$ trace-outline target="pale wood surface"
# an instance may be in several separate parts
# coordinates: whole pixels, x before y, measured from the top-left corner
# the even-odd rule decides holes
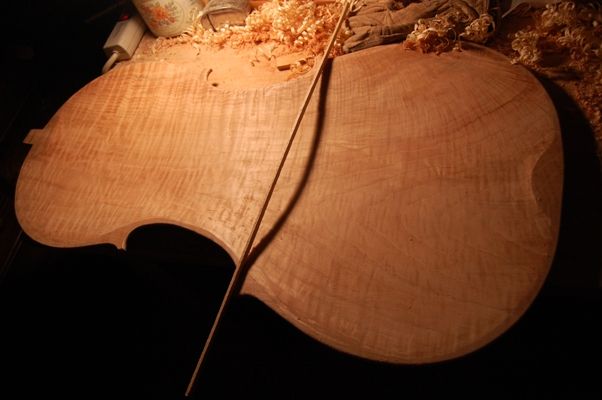
[[[268,44],[261,44],[256,46],[237,49],[226,47],[220,49],[207,46],[196,47],[189,43],[175,43],[169,40],[162,44],[151,34],[147,32],[143,37],[141,42],[132,59],[117,66],[121,67],[131,63],[148,62],[165,62],[181,64],[193,64],[195,68],[208,70],[207,81],[216,87],[235,90],[263,88],[276,83],[284,83],[289,81],[295,76],[289,71],[278,71],[278,58],[288,52],[283,48]],[[308,57],[311,55],[300,52],[299,57]]]
[[[297,100],[305,90],[302,84],[275,86],[254,90],[228,91],[213,87],[206,79],[207,71],[197,69],[191,64],[137,63],[117,69],[87,85],[65,104],[42,131],[34,131],[34,145],[25,162],[19,178],[16,199],[16,212],[25,231],[38,241],[54,246],[69,247],[105,242],[124,248],[128,234],[137,226],[157,222],[174,223],[194,230],[213,239],[230,252],[234,260],[238,259],[264,196],[262,189],[268,186],[284,148],[288,127],[296,114]]]
[[[363,357],[402,363],[421,363],[451,358],[474,350],[501,334],[525,311],[544,281],[554,252],[559,224],[562,172],[560,134],[554,108],[541,86],[527,71],[489,50],[482,49],[439,55],[423,55],[390,45],[335,59],[326,96],[315,94],[258,236],[260,244],[242,292],[256,296],[303,331],[331,346]],[[203,72],[193,66],[156,62],[126,65],[89,84],[65,104],[43,131],[37,131],[17,185],[16,215],[26,232],[41,243],[65,247],[107,242],[123,247],[129,234],[136,226],[156,222],[174,223],[208,236],[224,247],[237,263],[281,154],[310,77],[257,89],[225,90],[209,85]],[[286,209],[286,219],[274,229]],[[298,197],[293,196],[302,181]]]

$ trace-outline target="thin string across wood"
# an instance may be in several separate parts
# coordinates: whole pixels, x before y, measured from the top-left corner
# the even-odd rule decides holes
[[[351,0],[347,0],[344,4],[341,14],[312,80],[300,109],[295,120],[289,140],[278,167],[276,173],[267,193],[261,209],[253,226],[253,229],[245,246],[242,258],[239,265],[236,267],[211,329],[186,391],[185,395],[190,396],[194,389],[201,368],[213,341],[218,327],[222,319],[226,308],[232,298],[238,291],[241,285],[241,281],[244,277],[244,272],[248,267],[247,262],[251,253],[255,239],[266,211],[268,207],[276,186],[301,123],[318,81],[321,76],[330,53],[333,47],[338,34],[352,6],[355,2]]]

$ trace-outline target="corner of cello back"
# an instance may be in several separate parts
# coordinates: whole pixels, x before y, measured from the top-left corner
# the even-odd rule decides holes
[[[31,145],[33,145],[39,142],[44,134],[44,129],[31,129],[24,139],[23,138],[23,143]]]

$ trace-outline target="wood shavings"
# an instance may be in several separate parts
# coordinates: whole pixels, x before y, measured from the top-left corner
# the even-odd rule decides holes
[[[492,35],[495,30],[495,24],[494,20],[492,16],[488,14],[483,14],[469,24],[459,36],[463,39],[473,42],[483,44],[487,42]]]
[[[298,76],[302,75],[310,71],[314,67],[316,61],[315,57],[309,57],[309,58],[301,60],[291,64],[290,67],[291,74],[290,77],[291,79]]]
[[[167,40],[157,41],[157,48],[175,44],[188,43],[198,49],[202,46],[221,48],[227,46],[233,48],[239,48],[269,44],[271,48],[269,58],[302,51],[310,58],[322,54],[342,9],[342,1],[317,5],[313,0],[272,0],[264,3],[248,15],[244,26],[233,26],[225,25],[215,32],[204,28],[201,23],[201,13],[194,18],[193,25],[181,36]],[[342,44],[346,38],[350,36],[352,32],[342,32],[336,42],[332,56],[342,55]],[[308,63],[296,70],[304,70],[313,63]]]
[[[461,48],[459,39],[467,40],[478,43],[485,43],[491,36],[494,31],[495,26],[493,17],[488,14],[483,14],[474,20],[459,9],[447,12],[442,15],[436,15],[434,18],[425,20],[421,19],[415,24],[414,30],[407,37],[403,45],[408,49],[418,50],[424,53],[433,52],[438,54],[445,51],[454,50],[460,50]]]
[[[404,47],[414,50],[418,50],[424,53],[433,52],[440,53],[452,49],[457,39],[457,35],[454,29],[454,22],[449,18],[436,18],[426,20],[420,19],[415,25],[414,30],[407,37],[404,43]]]
[[[170,37],[158,37],[154,42],[151,48],[151,51],[154,55],[162,50],[167,49],[175,45],[181,44],[185,44],[189,43],[188,39],[181,35],[180,36]],[[198,51],[199,51],[199,47],[195,47]]]
[[[542,52],[538,47],[540,36],[537,32],[526,30],[528,31],[520,31],[515,34],[515,38],[512,42],[512,47],[519,55],[513,59],[513,63],[519,63],[527,65],[536,65],[542,58]]]
[[[565,1],[553,4],[547,4],[545,9],[534,12],[534,24],[515,33],[511,45],[514,52],[512,62],[522,64],[551,79],[563,78],[558,83],[570,92],[588,117],[599,143],[599,149],[602,153],[602,10],[599,3],[580,3],[569,1]],[[567,79],[573,79],[575,82],[562,82]]]
[[[283,56],[277,58],[276,63],[278,70],[289,70],[296,65],[300,66],[307,63],[305,57],[302,53],[291,53],[291,54]]]
[[[596,74],[598,83],[602,83],[602,76],[600,72],[600,63],[602,59],[602,14],[599,4],[577,4],[573,2],[562,2],[554,4],[548,4],[543,11],[535,13],[535,25],[517,32],[511,46],[519,54],[512,61],[533,67],[544,67],[554,61],[548,55],[557,60],[557,65],[561,62],[567,67],[576,69],[581,72],[591,72]],[[565,58],[559,56],[564,54]]]

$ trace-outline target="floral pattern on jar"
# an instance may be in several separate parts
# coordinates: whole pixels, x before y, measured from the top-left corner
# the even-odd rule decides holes
[[[196,0],[133,0],[134,4],[144,20],[151,32],[157,36],[169,37],[178,35],[188,28],[191,22],[191,9],[199,4]]]

